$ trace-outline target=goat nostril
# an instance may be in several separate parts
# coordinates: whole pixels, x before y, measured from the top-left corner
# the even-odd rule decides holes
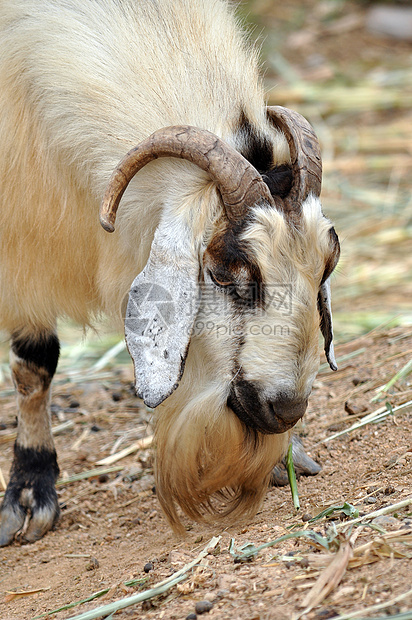
[[[276,416],[289,423],[295,423],[302,418],[307,408],[308,400],[306,399],[291,399],[282,396],[271,402],[274,412]]]

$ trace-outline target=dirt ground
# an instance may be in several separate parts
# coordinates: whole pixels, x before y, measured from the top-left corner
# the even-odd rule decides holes
[[[290,619],[303,610],[300,605],[322,569],[330,562],[331,553],[319,550],[302,538],[289,540],[260,552],[252,562],[236,563],[228,548],[232,537],[237,548],[249,542],[257,546],[286,534],[291,525],[323,533],[332,526],[324,519],[309,525],[305,520],[327,507],[348,502],[357,507],[361,515],[410,499],[410,503],[381,524],[387,532],[399,531],[405,542],[382,544],[382,534],[369,528],[354,528],[359,532],[354,549],[369,542],[372,550],[349,569],[327,599],[303,618],[331,618],[381,603],[388,605],[384,613],[397,614],[411,607],[412,599],[390,602],[410,590],[412,515],[412,449],[410,441],[412,426],[412,405],[376,424],[371,424],[327,442],[323,440],[388,402],[394,407],[411,400],[412,388],[408,380],[396,382],[382,402],[370,403],[377,390],[405,365],[412,350],[412,332],[397,328],[389,331],[381,330],[337,348],[338,359],[349,355],[336,373],[320,369],[307,414],[299,429],[308,452],[324,466],[319,476],[299,479],[300,512],[295,513],[289,488],[270,488],[261,510],[249,525],[222,529],[187,522],[186,539],[175,538],[165,521],[153,490],[152,460],[150,450],[142,450],[115,463],[122,470],[59,486],[62,516],[55,530],[36,543],[25,546],[15,544],[0,551],[0,617],[4,620],[34,618],[107,588],[108,594],[90,603],[54,614],[55,619],[71,618],[84,611],[154,586],[195,558],[213,536],[222,536],[216,552],[210,555],[183,582],[164,595],[116,614],[116,618],[148,619],[152,618],[183,619],[195,610],[195,603],[206,600],[214,603],[208,618],[231,619]],[[53,425],[72,420],[73,426],[55,437],[63,477],[94,469],[98,460],[150,434],[150,416],[132,394],[130,371],[119,370],[111,381],[57,385],[53,400]],[[0,468],[6,473],[12,457],[12,442],[5,443],[14,425],[14,403],[11,397],[4,407]],[[39,591],[16,598],[9,593]],[[154,565],[148,574],[143,571],[148,561]],[[131,580],[143,580],[139,585],[126,586]],[[340,511],[334,521],[341,528]]]
[[[62,475],[58,489],[62,512],[57,527],[43,539],[28,546],[14,545],[0,550],[0,620],[26,620],[45,616],[62,620],[151,588],[193,560],[214,536],[222,536],[218,545],[182,582],[164,594],[116,613],[114,618],[181,620],[195,613],[195,604],[206,600],[213,604],[205,618],[224,620],[278,620],[393,617],[412,609],[411,577],[412,497],[412,405],[396,411],[396,407],[412,400],[411,375],[398,380],[377,401],[371,402],[378,392],[412,357],[412,327],[382,328],[337,346],[338,373],[321,367],[304,420],[297,429],[309,454],[323,465],[320,475],[298,480],[301,509],[295,512],[289,487],[270,488],[261,510],[250,524],[222,529],[187,522],[187,536],[182,540],[173,535],[161,511],[154,490],[151,449],[141,449],[115,462],[108,474],[98,462],[152,434],[151,415],[133,395],[131,366],[117,366],[100,377],[71,382],[63,372],[57,374],[52,403],[54,428],[66,424],[55,437]],[[301,78],[320,85],[339,73],[350,87],[368,67],[372,72],[383,58],[386,67],[405,68],[412,57],[412,44],[371,36],[361,25],[368,3],[296,1],[286,3],[258,0],[243,5],[268,31],[282,30],[286,57]],[[338,183],[341,193],[337,192],[332,164],[328,165],[324,188],[339,233],[345,228],[346,259],[344,277],[348,283],[335,297],[338,309],[373,308],[376,313],[389,308],[392,316],[398,307],[410,310],[410,236],[393,237],[393,245],[381,245],[373,239],[369,248],[361,241],[372,233],[367,218],[355,235],[341,204],[358,199],[357,184],[365,170],[351,170],[354,194],[345,196],[346,181]],[[0,470],[7,483],[12,454],[16,406],[7,374],[2,384],[0,431]],[[333,540],[329,552],[303,537],[286,540],[261,551],[249,562],[237,562],[233,554],[248,542],[258,546],[290,533],[312,530]],[[386,507],[389,514],[372,525],[376,528],[345,525],[347,519],[339,509],[331,518],[308,523],[308,519],[320,513],[324,508],[348,502],[358,509],[361,517]],[[364,292],[372,277],[353,279],[352,275],[367,264],[380,281],[382,264],[392,273],[396,265],[390,261],[390,253],[404,266],[398,283]],[[306,613],[304,599],[334,557],[337,569],[328,573],[331,592]],[[403,120],[412,113],[404,109],[351,115],[359,127]],[[372,423],[332,439],[328,439],[381,407],[395,412],[379,423]],[[410,166],[403,161],[399,189],[410,194]],[[339,131],[353,131],[353,126],[336,113],[327,120]],[[55,610],[80,601],[102,591],[106,592],[92,601],[51,614]],[[308,57],[314,43],[319,44],[317,57]],[[273,68],[269,62],[266,79],[273,81]],[[70,482],[70,477],[83,473],[88,477]],[[352,25],[341,20],[352,14]],[[346,315],[341,314],[339,325],[345,325]],[[100,472],[93,476],[88,473],[98,467]],[[263,50],[272,44],[269,35]],[[152,566],[148,573],[143,568],[150,562]],[[328,7],[337,7],[333,16]],[[280,90],[285,81],[279,77]],[[402,503],[401,509],[389,507]]]

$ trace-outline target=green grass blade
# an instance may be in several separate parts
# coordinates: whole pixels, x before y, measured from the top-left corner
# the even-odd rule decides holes
[[[300,510],[300,505],[297,484],[296,475],[293,462],[292,447],[293,449],[292,442],[289,446],[286,458],[286,466],[288,477],[290,487],[292,496],[293,504],[296,511]]]

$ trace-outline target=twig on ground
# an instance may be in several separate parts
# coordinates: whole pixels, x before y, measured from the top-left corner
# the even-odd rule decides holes
[[[70,483],[95,477],[106,474],[117,472],[122,470],[124,466],[114,466],[112,467],[101,467],[86,471],[75,474],[66,478],[61,478],[56,482],[56,486],[62,486]]]
[[[412,370],[412,358],[404,366],[404,367],[395,374],[391,379],[391,380],[378,390],[377,394],[371,399],[371,402],[377,402],[396,382],[405,378]]]
[[[359,421],[355,423],[348,428],[323,439],[313,445],[312,448],[319,445],[358,429],[370,423],[375,423],[383,421],[385,418],[402,410],[412,406],[412,399],[410,401],[389,409],[386,405],[381,407],[373,412],[367,415]]]
[[[412,503],[412,496],[396,504],[391,505],[354,519],[344,522],[337,524],[336,527],[337,529],[341,529],[351,525],[365,521],[376,517],[385,515],[393,513],[407,506]]]
[[[96,462],[97,465],[110,465],[141,449],[145,449],[150,447],[153,441],[153,434],[147,437],[139,440],[134,443],[128,447],[115,454],[111,455]]]
[[[323,601],[326,596],[331,593],[340,582],[346,571],[349,561],[353,554],[352,545],[350,541],[346,541],[339,549],[326,569],[322,572],[314,585],[301,604],[304,609],[294,620],[298,620],[303,615],[307,613]]]

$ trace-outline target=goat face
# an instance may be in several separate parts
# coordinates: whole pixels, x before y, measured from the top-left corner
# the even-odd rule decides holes
[[[224,211],[201,258],[190,241],[192,234],[189,227],[165,215],[156,232],[148,263],[131,287],[126,320],[126,340],[135,365],[138,393],[150,407],[156,407],[175,390],[181,378],[191,336],[211,340],[218,338],[230,352],[230,362],[223,365],[218,362],[218,343],[210,342],[205,348],[215,351],[216,366],[227,381],[227,404],[246,426],[264,433],[283,433],[293,426],[304,414],[317,367],[317,327],[320,323],[325,339],[325,351],[332,368],[336,368],[333,353],[329,290],[329,276],[338,260],[339,246],[336,235],[320,209],[321,161],[318,142],[309,124],[300,115],[280,107],[267,109],[272,122],[283,130],[289,143],[291,158],[291,179],[285,197],[277,196],[273,170],[265,175],[267,183],[249,162],[214,135],[189,126],[173,127],[158,131],[130,152],[115,172],[102,207],[101,221],[106,230],[112,231],[118,204],[128,182],[150,160],[163,156],[184,158],[206,170],[216,183],[224,203]],[[165,296],[160,313],[157,304],[149,304],[148,312],[142,312],[144,302],[156,302],[155,285],[164,286]]]
[[[322,215],[318,198],[309,197],[303,205],[299,227],[270,205],[253,208],[247,221],[237,230],[229,224],[215,234],[203,257],[204,299],[195,322],[195,331],[204,331],[209,340],[208,347],[218,355],[219,348],[230,348],[230,360],[223,350],[222,355],[231,368],[218,369],[227,378],[227,404],[247,427],[265,433],[283,433],[293,426],[303,416],[318,367],[318,347],[319,311],[324,314],[325,310],[322,304],[318,307],[322,286],[337,262],[339,252],[337,238],[328,220]]]
[[[289,430],[304,413],[318,365],[318,332],[319,324],[325,340],[325,353],[332,368],[336,369],[333,352],[329,278],[339,257],[339,243],[333,229],[322,213],[319,200],[321,165],[318,143],[308,123],[300,115],[277,107],[268,111],[274,124],[281,128],[288,140],[291,158],[290,183],[277,194],[272,171],[263,178],[247,160],[213,134],[188,126],[172,127],[156,132],[125,157],[111,179],[101,208],[101,223],[106,230],[113,231],[117,206],[128,182],[142,166],[161,155],[186,159],[207,171],[219,192],[224,209],[195,242],[192,226],[193,210],[178,218],[165,209],[153,240],[149,260],[131,286],[125,321],[126,342],[134,362],[138,393],[149,407],[159,407],[156,430],[156,487],[159,500],[174,529],[182,529],[174,505],[175,500],[191,518],[202,519],[206,511],[216,512],[211,499],[227,487],[230,506],[219,515],[236,518],[253,514],[262,500],[273,465],[282,458],[289,442]]]

